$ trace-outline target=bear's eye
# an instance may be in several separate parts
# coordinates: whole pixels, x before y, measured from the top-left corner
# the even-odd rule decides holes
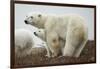
[[[40,31],[39,30],[39,32],[40,32]]]
[[[41,17],[41,14],[39,14],[38,17]]]
[[[33,16],[30,17],[33,19]]]

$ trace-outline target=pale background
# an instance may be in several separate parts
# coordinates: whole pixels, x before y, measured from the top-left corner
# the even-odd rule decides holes
[[[10,3],[9,1],[11,0],[2,0],[0,3],[0,10],[1,8],[0,13],[0,69],[11,69],[9,68],[10,64]],[[63,3],[78,4],[96,5],[97,7],[97,63],[95,64],[91,64],[77,65],[71,65],[59,66],[45,67],[31,68],[34,69],[99,69],[100,67],[100,1],[98,0],[33,0],[35,1],[39,1],[50,2]]]

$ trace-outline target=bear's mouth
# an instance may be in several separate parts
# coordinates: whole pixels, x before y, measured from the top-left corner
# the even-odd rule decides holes
[[[24,20],[25,24],[34,24],[34,22],[31,22],[27,20]]]
[[[34,32],[34,35],[37,36],[37,34],[38,33]]]
[[[26,20],[24,20],[25,24],[28,24],[28,21]]]

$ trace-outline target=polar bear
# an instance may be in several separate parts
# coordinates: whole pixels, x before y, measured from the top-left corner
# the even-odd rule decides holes
[[[34,30],[34,35],[38,37],[44,41],[46,41],[46,38],[45,29],[39,29],[35,31]]]
[[[34,35],[38,37],[44,41],[46,41],[46,38],[45,29],[39,29],[35,31],[34,34]],[[59,50],[59,55],[62,55],[64,46],[65,44],[65,40],[61,39],[59,39],[61,50],[60,52]],[[44,46],[47,47],[47,45]]]
[[[84,24],[86,24],[85,20],[82,16],[74,14],[57,15],[37,13],[34,13],[26,17],[26,19],[24,20],[26,24],[30,24],[38,28],[41,28],[45,29],[46,34],[47,50],[47,56],[49,57],[53,57],[58,56],[60,50],[61,50],[59,39],[60,38],[64,40],[65,40],[65,44],[63,54],[63,56],[70,56],[79,57],[79,56],[81,52],[85,46],[86,43],[88,39],[88,35],[87,26]]]
[[[15,55],[18,57],[23,57],[29,54],[30,54],[32,47],[34,47],[33,33],[31,31],[24,29],[16,29],[15,32]]]

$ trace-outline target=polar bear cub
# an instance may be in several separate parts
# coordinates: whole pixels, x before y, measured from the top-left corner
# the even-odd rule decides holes
[[[34,45],[33,34],[31,31],[24,29],[16,29],[15,32],[15,55],[18,57],[23,57],[29,54],[30,54],[31,50]]]
[[[46,41],[46,37],[45,30],[43,29],[38,29],[38,30],[34,32],[34,35],[38,37],[44,41]],[[65,40],[59,39],[60,43],[61,51],[59,51],[59,55],[62,55],[64,46],[65,44]],[[47,47],[47,45],[44,46]]]
[[[45,29],[46,35],[47,48],[47,53],[48,57],[54,56],[52,57],[54,57],[58,55],[60,50],[61,50],[59,38],[63,39],[64,41],[65,39],[65,44],[63,54],[63,56],[70,56],[79,57],[79,56],[81,52],[85,46],[86,42],[87,42],[88,38],[87,26],[84,24],[86,24],[85,20],[82,16],[74,14],[69,15],[71,14],[65,15],[67,14],[63,15],[58,15],[46,14],[38,13],[34,13],[26,17],[25,22],[27,24],[32,24],[30,25],[34,26],[38,28],[42,28]],[[49,53],[51,52],[52,54]]]

